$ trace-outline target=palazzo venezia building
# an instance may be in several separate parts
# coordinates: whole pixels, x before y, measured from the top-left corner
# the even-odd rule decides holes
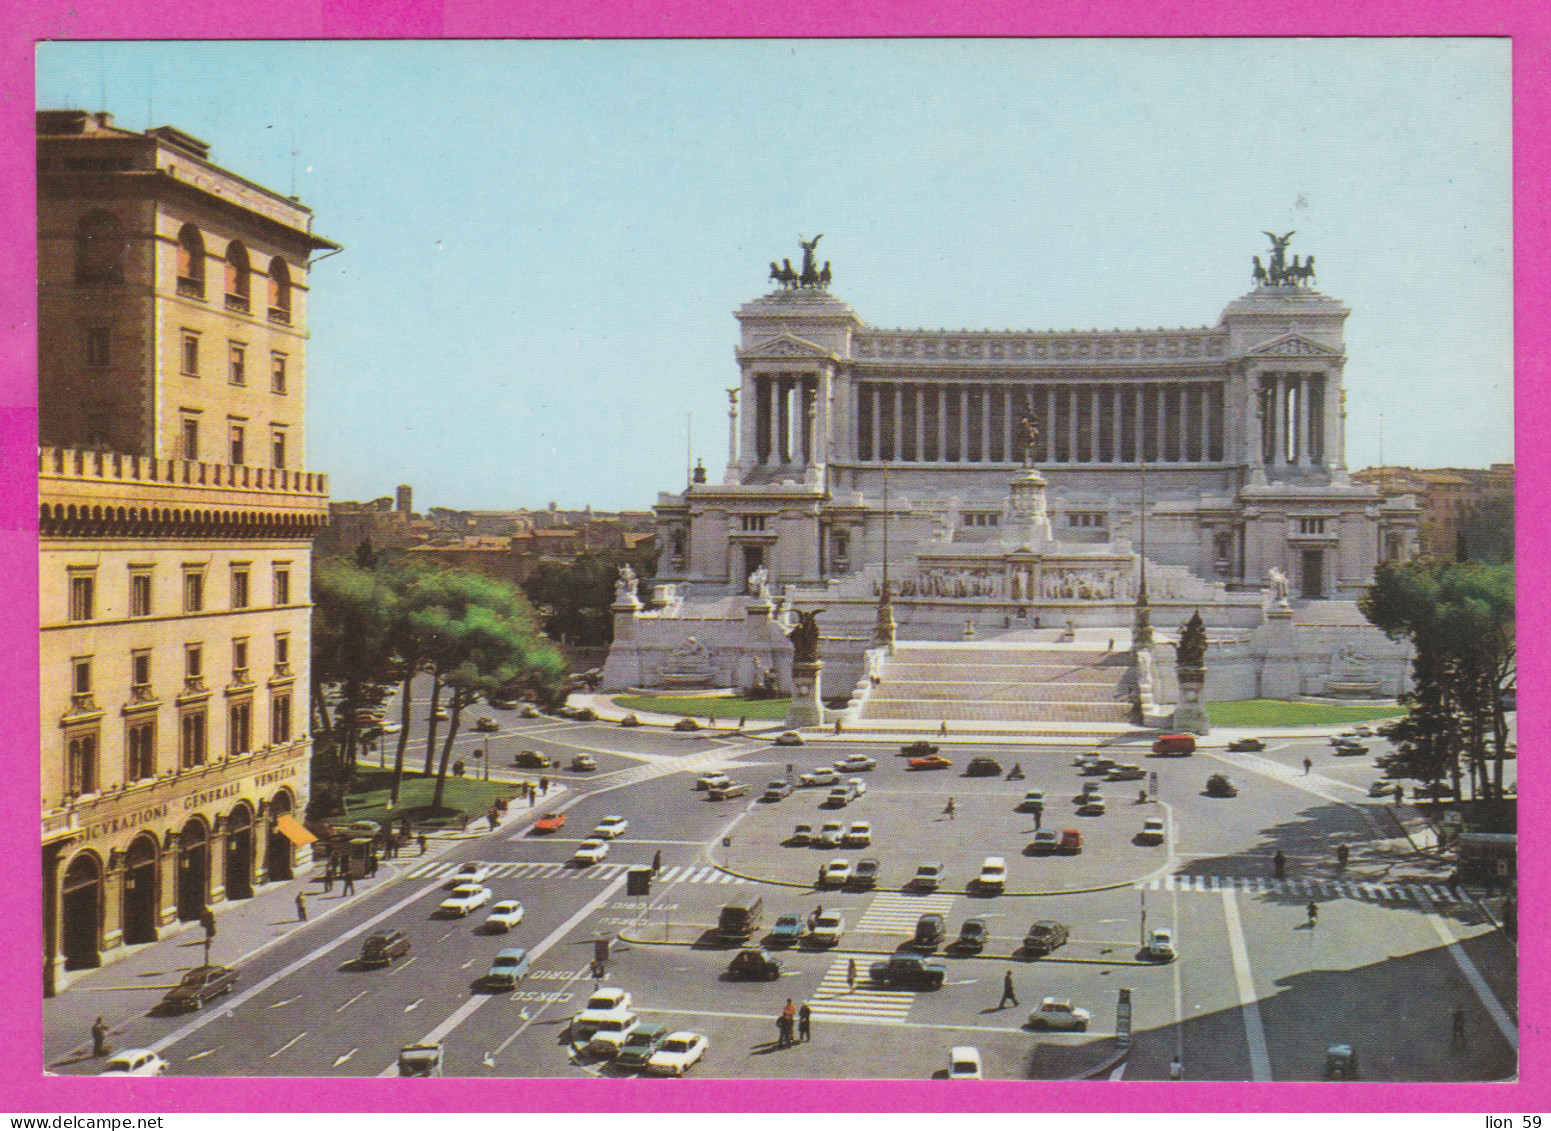
[[[207,144],[169,126],[138,133],[113,126],[111,115],[47,110],[38,114],[42,893],[45,992],[64,987],[72,971],[94,967],[230,901],[310,866],[309,835],[298,821],[307,804],[309,767],[310,540],[327,520],[326,477],[306,469],[304,418],[309,258],[339,246],[312,233],[310,209],[212,164]]]
[[[1066,543],[1140,541],[1138,514],[1146,489],[1146,557],[1231,587],[1262,588],[1272,568],[1290,577],[1295,597],[1340,599],[1359,596],[1380,561],[1407,556],[1415,549],[1416,512],[1409,500],[1384,501],[1374,489],[1350,481],[1344,461],[1343,326],[1349,312],[1341,302],[1301,285],[1260,285],[1228,306],[1214,326],[1166,330],[1031,332],[932,331],[872,328],[822,286],[780,289],[740,307],[739,386],[730,390],[728,465],[723,483],[695,482],[682,494],[662,494],[656,507],[662,556],[658,579],[707,593],[741,591],[747,576],[763,565],[772,584],[819,586],[882,561],[885,472],[893,557],[926,543],[996,541],[1008,518],[1008,483],[1025,456],[1025,416],[1036,424],[1032,461],[1048,476],[1054,537]]]

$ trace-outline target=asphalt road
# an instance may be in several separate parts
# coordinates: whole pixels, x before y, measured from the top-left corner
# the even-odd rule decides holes
[[[1071,761],[1082,748],[945,746],[952,769],[913,773],[892,746],[843,741],[780,749],[757,740],[539,720],[494,711],[501,725],[489,742],[496,774],[504,776],[517,749],[538,749],[567,761],[579,749],[595,753],[598,772],[553,774],[572,788],[565,830],[546,838],[513,824],[434,861],[396,860],[394,878],[331,919],[329,930],[289,937],[254,958],[233,996],[199,1014],[132,1020],[116,1041],[157,1046],[176,1074],[370,1076],[392,1073],[400,1046],[429,1038],[445,1043],[447,1074],[477,1076],[613,1075],[615,1067],[571,1049],[568,1022],[596,985],[587,972],[595,938],[618,936],[603,983],[629,989],[643,1018],[708,1034],[711,1049],[697,1076],[923,1078],[941,1072],[951,1045],[977,1045],[993,1078],[1063,1078],[1112,1059],[1121,989],[1130,991],[1133,1040],[1124,1078],[1164,1079],[1176,1054],[1192,1080],[1317,1080],[1332,1042],[1359,1048],[1365,1080],[1471,1080],[1510,1078],[1516,1063],[1514,951],[1475,907],[1410,881],[1415,862],[1380,843],[1397,831],[1365,793],[1377,774],[1371,758],[1337,759],[1323,740],[1277,742],[1257,756],[1206,750],[1186,759],[1154,759],[1142,745],[1108,753],[1159,774],[1158,798],[1139,805],[1136,781],[1106,784],[1107,813],[1080,817],[1072,804],[1082,781]],[[789,949],[777,982],[728,982],[723,972],[735,949],[705,942],[731,892],[762,891],[766,929],[780,913],[842,910],[848,929],[835,950]],[[970,914],[987,919],[992,936],[983,956],[945,955],[947,981],[939,991],[886,992],[868,982],[869,964],[906,945],[918,915],[942,912],[953,934]],[[520,898],[526,918],[509,936],[484,933],[482,911],[466,919],[437,918],[446,873],[465,859],[493,863],[493,899]],[[857,749],[879,758],[864,795],[838,811],[821,807],[825,789],[804,789],[775,804],[757,800],[766,780],[828,764]],[[1032,787],[1046,790],[1045,827],[1081,829],[1085,848],[1079,856],[1026,856],[1035,823],[1016,803]],[[796,822],[870,821],[875,839],[868,848],[824,850],[783,845]],[[880,885],[872,892],[814,890],[817,867],[834,855],[881,860]],[[1035,1033],[1023,1024],[1044,995],[1068,998],[1093,1013],[1087,1033]],[[354,961],[362,938],[381,924],[408,932],[412,953],[389,969],[359,970]],[[484,994],[476,982],[500,947],[528,947],[533,968],[515,992]],[[631,822],[597,868],[567,866],[578,840],[611,813]],[[1035,962],[1016,953],[1030,921],[1054,918],[1072,925],[1070,943]],[[812,1041],[776,1048],[774,1019],[788,997],[814,1006]],[[1008,858],[1007,894],[979,898],[965,889],[987,854]],[[692,781],[710,767],[756,786],[747,797],[714,803]],[[1173,927],[1180,959],[1167,965],[1137,961],[1144,928]],[[969,757],[985,751],[1024,769],[1024,781],[961,776]],[[943,890],[927,897],[900,891],[918,863],[931,858],[947,866]],[[663,870],[648,900],[626,895],[624,869],[661,855]],[[1158,847],[1134,842],[1144,816],[1166,816],[1170,836]],[[1456,1003],[1467,1008],[1469,1048],[1451,1050],[1447,1020]],[[1231,800],[1204,796],[1206,777],[1225,771],[1241,789]],[[1288,883],[1272,884],[1270,858],[1280,848],[1289,859]],[[1007,970],[1021,1004],[998,1007]],[[1339,874],[1333,850],[1350,844],[1353,864]],[[1310,928],[1304,906],[1313,897],[1322,912]],[[485,735],[468,735],[457,749],[483,748]]]

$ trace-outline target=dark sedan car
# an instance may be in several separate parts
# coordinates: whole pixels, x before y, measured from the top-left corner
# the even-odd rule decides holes
[[[985,920],[980,918],[969,918],[962,924],[958,937],[953,944],[954,949],[965,952],[978,953],[982,950],[989,936],[988,926]]]
[[[1266,743],[1258,738],[1247,737],[1230,742],[1227,747],[1228,751],[1239,752],[1256,752],[1263,751],[1266,747]]]
[[[972,758],[965,770],[966,776],[990,776],[995,775],[999,776],[1002,772],[1002,766],[994,757],[981,755]]]
[[[238,976],[236,971],[220,965],[201,965],[189,970],[178,984],[163,996],[162,1005],[167,1011],[180,1011],[188,1009],[201,1009],[207,1001],[230,992]]]
[[[781,963],[767,951],[761,948],[747,948],[740,951],[729,964],[727,971],[730,977],[740,980],[774,980],[780,977]]]

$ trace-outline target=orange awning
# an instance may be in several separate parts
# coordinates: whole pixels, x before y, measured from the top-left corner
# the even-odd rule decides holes
[[[307,830],[293,817],[288,814],[283,814],[276,819],[275,824],[276,829],[296,846],[304,846],[314,842],[318,839]]]

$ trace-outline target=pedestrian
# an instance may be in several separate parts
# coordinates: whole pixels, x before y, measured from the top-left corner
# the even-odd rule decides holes
[[[1462,1005],[1457,1005],[1452,1014],[1451,1047],[1463,1048],[1467,1046],[1465,1023],[1465,1012]]]
[[[741,733],[745,728],[746,722],[746,716],[740,716],[738,724],[738,729]]]
[[[524,788],[530,809],[536,806],[537,792],[532,781],[524,780]]]
[[[1344,870],[1347,866],[1349,860],[1350,852],[1349,846],[1345,844],[1339,844],[1337,850],[1338,868]]]
[[[324,879],[324,890],[326,894],[332,892],[334,881],[334,868],[331,860],[326,872]]]
[[[353,869],[347,869],[343,875],[344,884],[342,893],[342,897],[354,895],[355,893]]]
[[[213,940],[217,932],[216,918],[212,910],[207,906],[200,911],[199,921],[204,930],[207,941]]]
[[[662,854],[660,849],[654,852],[652,864],[652,872],[654,876],[660,873],[662,865]]]
[[[1183,1075],[1182,1063],[1177,1053],[1171,1060],[1169,1068],[1169,1077],[1172,1082],[1178,1082],[1182,1081]]]
[[[1311,929],[1317,924],[1319,912],[1318,905],[1314,900],[1310,900],[1306,906],[1306,910],[1308,917],[1308,924]]]
[[[1306,756],[1303,760],[1304,774],[1306,776],[1310,774],[1312,766],[1312,759]]]
[[[857,965],[854,957],[848,960],[847,976],[848,986],[848,990],[854,991],[857,979]]]
[[[1283,878],[1285,872],[1286,860],[1285,853],[1279,849],[1275,853],[1273,859],[1273,864],[1275,877],[1279,879]]]
[[[539,791],[546,796],[549,788],[549,779],[545,776],[541,776],[539,787]]]
[[[708,729],[715,729],[716,725],[716,719],[714,715],[708,716]]]
[[[945,719],[940,721],[939,734],[942,736],[947,736],[949,730]]]
[[[417,836],[419,853],[422,857],[427,851],[427,839],[424,832],[420,832]]]
[[[798,1011],[799,1035],[800,1041],[807,1041],[811,1039],[811,1011],[808,1003],[804,1002]]]
[[[365,869],[367,879],[368,878],[374,877],[378,869],[378,860],[375,854],[370,854],[367,858]]]
[[[91,1033],[93,1045],[93,1056],[98,1058],[108,1056],[111,1050],[108,1042],[109,1028],[103,1017],[99,1015],[91,1028]]]
[[[841,734],[842,730],[842,717],[836,716],[834,723],[834,734],[837,735]]]
[[[796,1008],[792,998],[788,998],[782,1013],[783,1029],[783,1041],[788,1045],[792,1043],[796,1014]]]
[[[954,799],[950,796],[945,807],[944,813],[951,820],[955,819],[955,804]]]
[[[1502,928],[1510,939],[1516,939],[1517,927],[1517,912],[1516,899],[1511,895],[1504,900],[1501,912]]]
[[[1108,641],[1106,652],[1113,652],[1114,648],[1114,639],[1112,636]]]
[[[1005,1009],[1010,1000],[1012,1006],[1018,1006],[1019,1002],[1015,993],[1012,972],[1009,970],[1005,972],[1002,993],[997,1009]]]
[[[459,824],[460,832],[466,832],[468,823],[468,816],[466,812],[460,812],[459,817]]]
[[[779,1014],[776,1020],[778,1031],[778,1036],[777,1047],[782,1048],[786,1047],[790,1042],[790,1023],[784,1012]]]
[[[305,893],[299,891],[295,898],[295,902],[298,921],[304,922],[307,921],[307,907]]]
[[[493,806],[487,814],[487,819],[489,827],[492,831],[496,828],[498,821],[498,810]]]
[[[1036,824],[1036,832],[1041,829],[1042,823],[1043,803],[1036,803],[1033,807],[1033,812]]]

